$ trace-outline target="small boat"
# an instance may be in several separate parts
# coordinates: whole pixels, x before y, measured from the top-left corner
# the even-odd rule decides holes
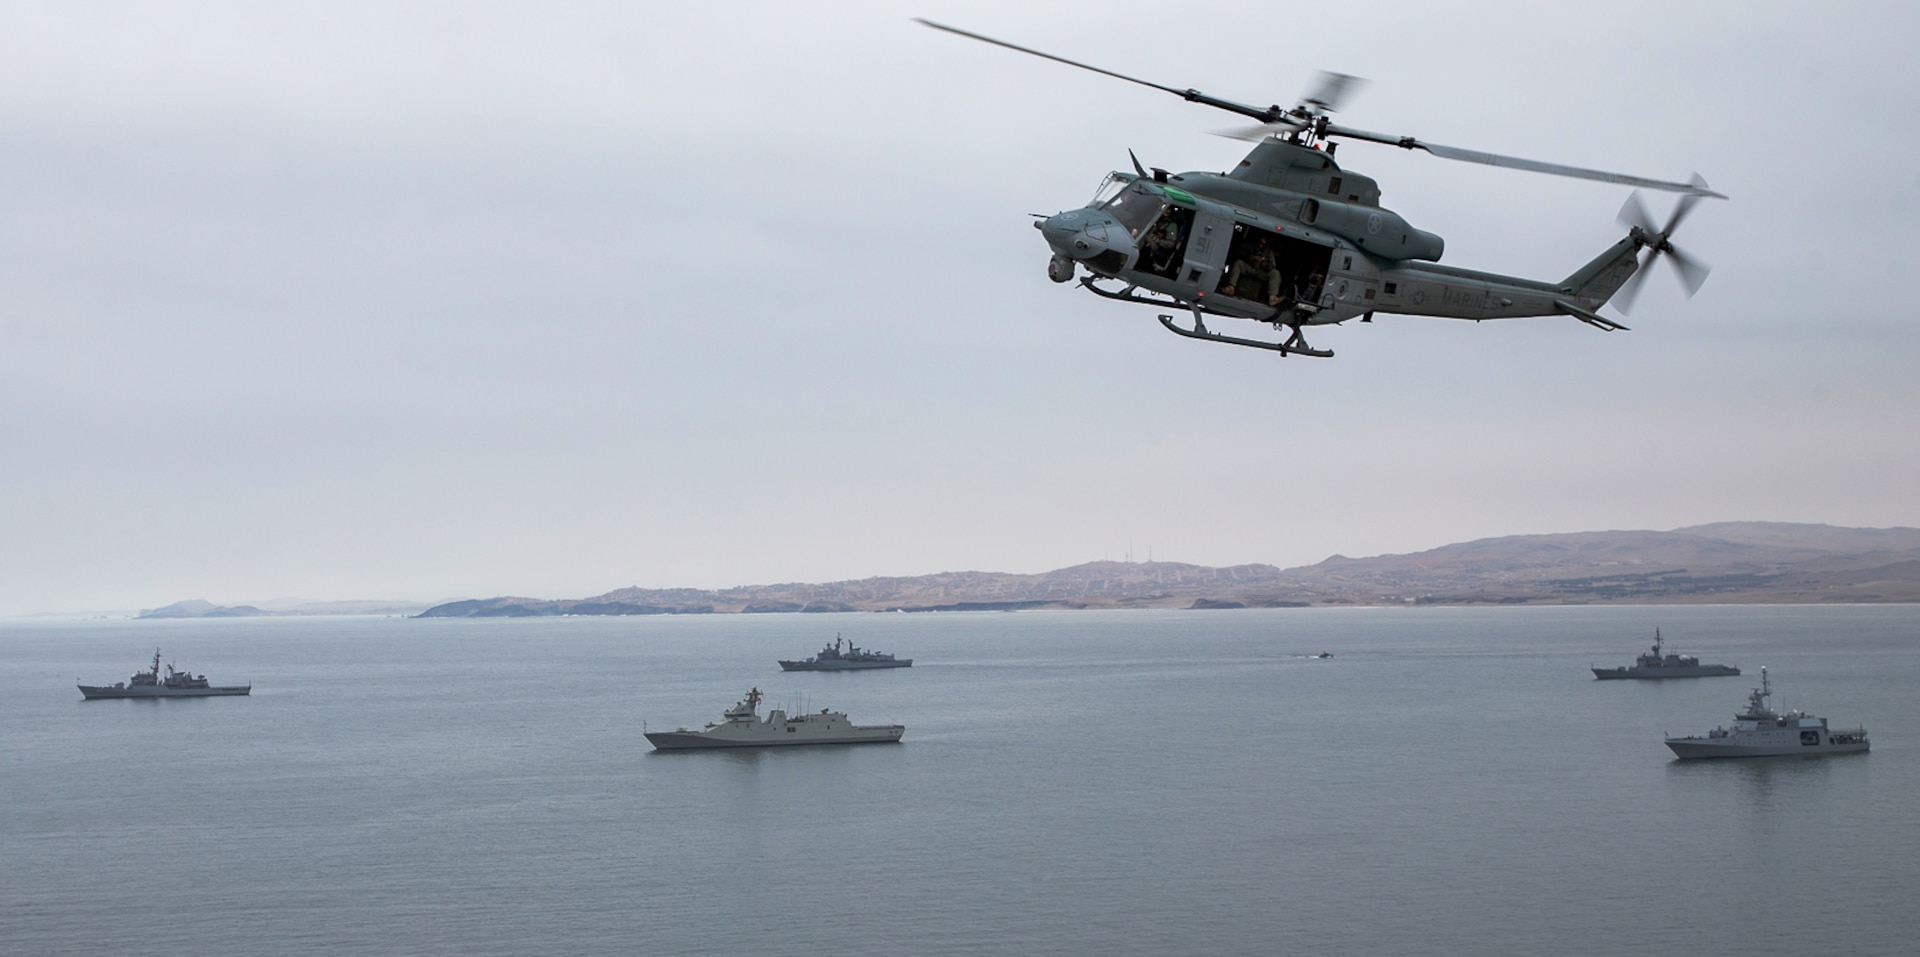
[[[1762,668],[1763,685],[1750,691],[1746,710],[1736,715],[1732,726],[1716,728],[1703,735],[1668,737],[1665,743],[1681,759],[1858,753],[1870,751],[1869,735],[1864,727],[1847,730],[1829,730],[1828,720],[1799,710],[1777,713],[1768,706],[1770,691],[1766,669]]]
[[[137,672],[126,682],[117,682],[110,686],[77,685],[85,699],[232,696],[250,695],[251,685],[235,686],[211,686],[205,676],[176,670],[171,664],[166,665],[166,674],[161,675],[161,652],[157,647],[150,669]]]
[[[846,714],[825,709],[817,713],[790,715],[776,708],[763,720],[757,716],[757,707],[764,696],[756,686],[735,705],[724,712],[721,722],[709,722],[698,732],[682,727],[670,732],[644,732],[644,736],[659,750],[678,750],[899,742],[905,730],[903,725],[858,726],[851,724]]]

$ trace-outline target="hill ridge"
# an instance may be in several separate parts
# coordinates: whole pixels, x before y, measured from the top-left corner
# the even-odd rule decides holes
[[[1920,529],[1903,527],[1873,529],[1785,522],[1719,522],[1664,531],[1634,530],[1509,535],[1451,544],[1415,553],[1354,558],[1335,555],[1314,564],[1286,569],[1259,563],[1219,567],[1173,562],[1090,562],[1034,574],[970,571],[708,589],[630,587],[582,599],[493,598],[446,603],[426,610],[420,617],[992,610],[1039,608],[1215,608],[1414,604],[1709,603],[1920,602]]]

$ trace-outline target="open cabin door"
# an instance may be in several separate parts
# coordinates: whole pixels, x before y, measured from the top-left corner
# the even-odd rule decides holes
[[[1245,223],[1233,222],[1228,229],[1225,246],[1215,274],[1218,278],[1214,285],[1201,287],[1210,295],[1228,296],[1251,304],[1257,309],[1284,308],[1299,304],[1317,304],[1321,302],[1333,252],[1331,247],[1262,229]]]

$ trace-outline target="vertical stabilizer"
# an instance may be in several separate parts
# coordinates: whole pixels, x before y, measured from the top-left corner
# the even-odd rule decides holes
[[[1563,291],[1569,292],[1577,300],[1594,308],[1606,303],[1639,268],[1637,255],[1641,245],[1631,236],[1627,236],[1568,277],[1560,285]]]

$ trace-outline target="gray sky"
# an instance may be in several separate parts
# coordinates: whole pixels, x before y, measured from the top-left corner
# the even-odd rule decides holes
[[[1104,557],[1291,565],[1499,535],[1760,520],[1920,526],[1920,330],[1907,286],[1920,208],[1919,12],[1909,4],[1377,4],[927,3],[0,5],[0,615],[158,606],[179,599],[577,597],[628,585],[709,587],[974,569],[1033,572]],[[1046,281],[1046,249],[1025,214],[1080,206],[1128,150],[1171,170],[1224,170],[1247,146],[1205,134],[1237,119],[1159,93],[921,28],[914,14],[1232,100],[1291,103],[1320,68],[1370,77],[1341,121],[1444,143],[1667,178],[1698,171],[1733,200],[1702,205],[1676,242],[1716,268],[1691,302],[1669,275],[1652,275],[1625,332],[1606,335],[1567,318],[1474,323],[1397,317],[1315,331],[1335,360],[1293,359],[1178,340],[1141,310]],[[1340,161],[1381,181],[1384,204],[1446,239],[1448,264],[1559,278],[1618,238],[1619,187],[1486,169],[1353,142]]]

